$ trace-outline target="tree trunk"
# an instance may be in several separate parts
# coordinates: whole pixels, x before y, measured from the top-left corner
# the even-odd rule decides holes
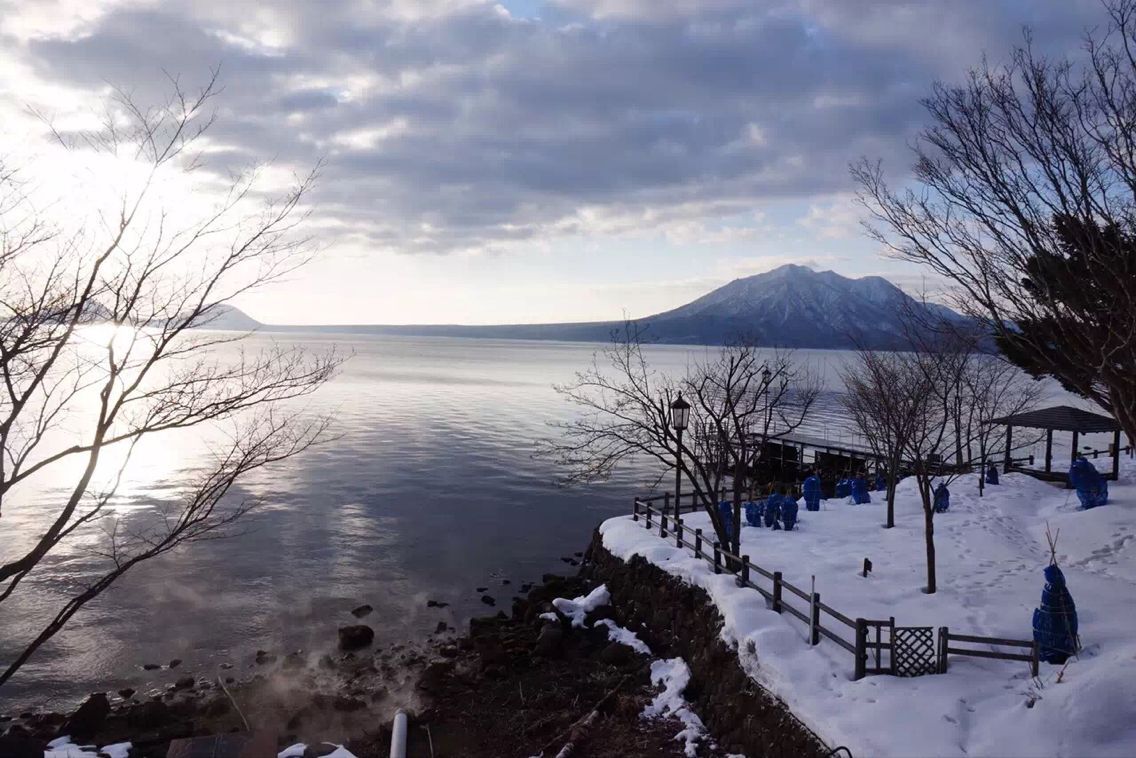
[[[936,590],[936,570],[933,521],[934,511],[932,496],[929,483],[924,487],[921,481],[920,486],[923,503],[925,522],[925,534],[927,569],[927,585],[924,591],[928,594],[934,594]]]
[[[894,528],[895,524],[894,508],[897,483],[895,471],[890,471],[887,476],[886,495],[886,519],[885,528]]]

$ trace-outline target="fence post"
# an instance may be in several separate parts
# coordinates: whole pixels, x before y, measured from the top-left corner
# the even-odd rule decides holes
[[[858,617],[855,621],[855,649],[854,680],[860,680],[865,676],[866,662],[867,623],[865,619]]]
[[[659,537],[666,537],[666,528],[667,514],[670,510],[670,492],[664,492],[664,503],[660,520],[661,527]]]
[[[674,521],[675,543],[676,548],[683,548],[684,526],[681,517],[678,513],[677,498],[676,499],[676,515]]]
[[[811,594],[810,611],[810,644],[815,646],[820,642],[820,594],[815,592]]]
[[[947,673],[947,649],[949,645],[949,630],[947,626],[939,627],[938,652],[939,652],[938,669],[938,673],[943,674]]]
[[[649,530],[652,528],[652,524],[651,520],[652,514],[652,510],[650,502],[647,502],[645,509],[645,528]]]
[[[638,498],[633,499],[633,521],[639,521],[639,506],[640,504]]]
[[[1034,640],[1031,650],[1031,658],[1030,665],[1032,677],[1037,678],[1039,675],[1039,657],[1040,653],[1038,641]]]
[[[750,575],[750,563],[748,554],[741,556],[741,569],[736,583],[740,587],[746,586],[749,581]]]
[[[695,546],[694,551],[696,559],[702,559],[702,531],[700,528],[695,530]]]
[[[778,613],[782,613],[782,572],[776,570],[773,574],[772,610]]]
[[[716,575],[721,573],[721,554],[719,542],[715,541],[713,545],[714,555],[714,572]]]

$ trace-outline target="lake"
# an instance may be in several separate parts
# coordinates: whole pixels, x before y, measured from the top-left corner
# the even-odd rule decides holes
[[[567,489],[556,486],[557,471],[546,461],[532,459],[535,440],[554,434],[548,423],[569,418],[575,410],[553,390],[553,384],[570,381],[601,346],[592,344],[318,334],[266,335],[249,338],[250,348],[274,340],[299,342],[319,351],[333,345],[353,354],[338,376],[309,400],[314,408],[334,415],[336,438],[303,456],[244,480],[241,496],[257,497],[263,504],[242,521],[239,536],[195,545],[139,566],[82,611],[4,687],[0,714],[31,706],[64,708],[89,692],[166,683],[186,673],[213,675],[224,661],[245,669],[256,650],[320,650],[334,642],[337,627],[354,621],[349,610],[366,602],[376,609],[365,621],[376,629],[379,644],[426,637],[440,620],[461,628],[471,616],[508,608],[521,583],[539,580],[542,573],[572,570],[561,559],[585,548],[595,525],[609,516],[629,512],[632,496],[646,489],[649,471],[626,471],[607,483]],[[95,531],[52,558],[26,581],[20,604],[8,603],[0,623],[0,661],[7,658],[97,566],[90,550],[106,537]],[[201,454],[192,436],[183,434],[145,448],[114,506],[121,513],[150,508],[175,491],[178,478]],[[20,493],[6,504],[0,527],[0,560],[13,554],[57,501],[52,490]],[[827,380],[830,388],[812,431],[839,438],[833,395],[837,369],[850,354],[832,351],[797,351],[797,359],[811,363]],[[653,368],[679,374],[707,348],[652,345],[647,351]],[[176,672],[142,672],[143,663],[163,663],[175,657],[186,661]],[[488,587],[498,607],[483,606],[477,587]],[[426,608],[428,598],[450,604],[446,609]]]

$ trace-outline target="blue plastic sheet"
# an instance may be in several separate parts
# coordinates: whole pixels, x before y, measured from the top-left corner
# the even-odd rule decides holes
[[[758,527],[762,526],[762,521],[765,503],[765,501],[748,501],[743,504],[747,524],[752,527]]]
[[[1062,664],[1078,650],[1078,620],[1075,604],[1067,588],[1064,575],[1056,565],[1049,565],[1044,571],[1046,582],[1042,595],[1040,607],[1036,608],[1033,615],[1033,636],[1039,647],[1040,659],[1049,663]]]
[[[851,495],[852,499],[855,504],[866,504],[871,502],[871,498],[869,493],[868,484],[864,477],[858,476],[851,481]]]
[[[933,506],[936,513],[943,513],[949,510],[950,502],[950,493],[945,483],[940,483],[937,487],[934,492]]]
[[[781,517],[784,529],[788,531],[793,530],[796,522],[799,508],[796,497],[790,495],[786,495],[781,498],[780,508],[781,512]]]
[[[732,541],[734,537],[734,528],[732,502],[726,501],[721,501],[718,505],[718,512],[721,520],[728,540]]]
[[[765,503],[764,514],[764,520],[765,526],[776,530],[780,528],[782,496],[776,493],[772,493],[767,499]]]
[[[821,497],[821,482],[819,476],[812,474],[803,481],[802,488],[802,492],[805,502],[806,510],[811,511],[819,511],[819,505]]]
[[[1107,481],[1096,469],[1093,464],[1083,457],[1078,457],[1072,464],[1069,471],[1069,482],[1076,489],[1082,508],[1087,509],[1104,505],[1108,502],[1108,492]]]
[[[999,475],[997,467],[993,464],[990,464],[987,468],[985,474],[985,484],[990,485],[999,485]]]

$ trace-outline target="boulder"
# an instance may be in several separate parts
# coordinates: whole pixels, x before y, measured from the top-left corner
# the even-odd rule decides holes
[[[439,601],[431,599],[427,601],[426,605],[430,608],[445,608],[449,605],[447,602]]]
[[[196,684],[195,678],[191,676],[186,676],[178,679],[174,684],[174,690],[185,690],[194,688]]]
[[[492,596],[487,595],[483,595],[480,599],[482,603],[483,603],[489,606],[495,606],[496,602]]]
[[[546,624],[542,628],[538,636],[534,650],[534,654],[538,656],[549,657],[557,657],[560,653],[565,634],[562,628],[557,624]]]
[[[132,697],[136,692],[135,688],[125,688],[118,690],[118,695],[124,699],[128,699]]]
[[[374,610],[372,606],[368,604],[364,604],[354,608],[350,613],[357,618],[361,618],[367,616]]]
[[[340,627],[338,631],[339,645],[340,649],[346,651],[357,650],[371,645],[374,639],[374,631],[371,627],[364,625],[352,625],[350,626]]]
[[[77,743],[85,742],[95,735],[103,725],[110,711],[109,699],[105,693],[96,693],[89,696],[79,707],[63,724],[58,732],[59,736],[68,735]]]
[[[168,669],[174,669],[178,667],[183,661],[180,659],[176,658],[171,660],[168,664]]]

